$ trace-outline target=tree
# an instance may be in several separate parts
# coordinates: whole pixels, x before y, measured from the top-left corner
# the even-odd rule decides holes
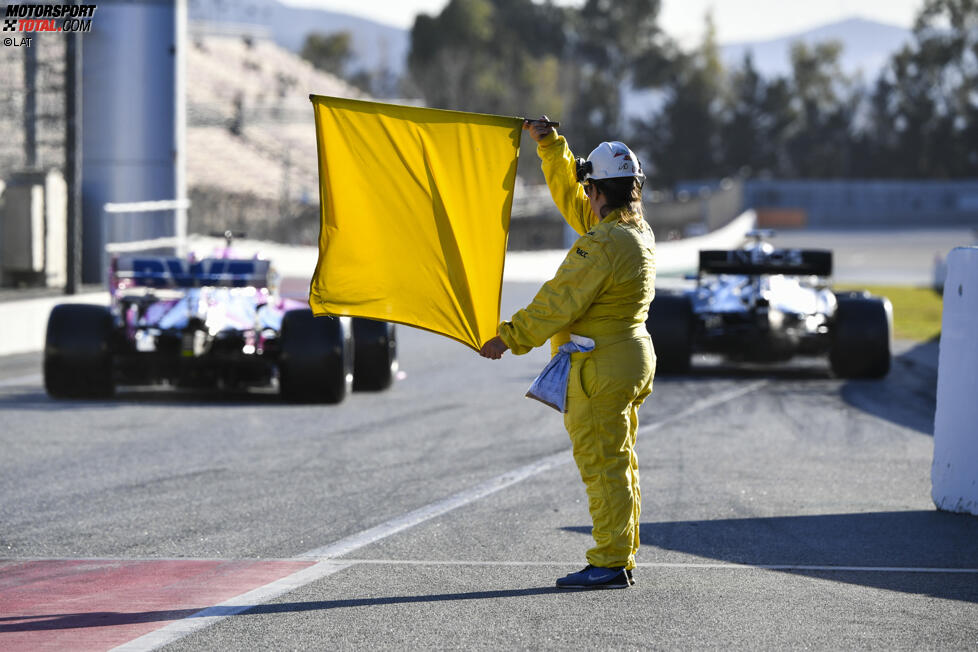
[[[833,177],[848,176],[850,168],[851,127],[861,96],[853,81],[842,72],[839,60],[842,49],[841,43],[829,41],[809,46],[801,42],[795,43],[791,49],[793,106],[796,119],[786,143],[788,161],[782,173],[793,176],[810,177]]]
[[[572,125],[574,140],[591,143],[623,139],[625,125],[621,124],[622,106],[621,90],[627,82],[636,88],[654,87],[667,82],[673,67],[671,63],[678,51],[658,26],[658,16],[661,4],[660,0],[588,0],[578,13],[572,16],[571,73],[572,101],[568,122]]]
[[[703,41],[697,50],[689,54],[679,54],[671,64],[672,75],[665,87],[665,101],[661,111],[646,121],[638,121],[634,137],[635,146],[651,155],[646,165],[655,182],[670,185],[681,179],[703,178],[722,173],[719,114],[724,94],[724,77],[711,15],[707,14]]]
[[[418,15],[412,30],[409,68],[413,80],[430,106],[509,114],[517,112],[530,116],[546,113],[562,120],[561,132],[579,146],[626,138],[621,117],[621,88],[627,83],[639,88],[657,84],[666,78],[672,53],[671,42],[656,25],[661,0],[589,0],[579,9],[556,6],[551,0],[540,3],[529,0],[451,0],[439,16]]]
[[[329,34],[313,33],[308,34],[299,55],[317,68],[345,79],[345,68],[353,56],[351,32],[343,31]]]
[[[561,76],[560,59],[564,46],[565,11],[549,3],[537,4],[529,0],[451,0],[438,16],[418,15],[411,33],[411,49],[407,63],[413,80],[430,106],[492,113],[533,115],[539,112],[559,113],[562,105],[559,89]]]
[[[740,66],[732,71],[728,82],[729,92],[720,121],[721,165],[727,174],[746,168],[755,173],[775,173],[782,163],[786,133],[795,118],[791,105],[791,95],[788,81],[781,77],[767,82],[756,69],[749,51]]]
[[[876,161],[885,175],[940,178],[974,176],[978,173],[978,0],[927,0],[915,21],[912,42],[894,55],[876,85],[872,100],[872,123],[876,127],[867,133],[867,139],[875,142]]]

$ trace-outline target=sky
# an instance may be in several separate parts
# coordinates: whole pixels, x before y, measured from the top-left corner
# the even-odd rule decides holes
[[[924,0],[662,0],[660,24],[668,34],[687,46],[697,43],[701,39],[704,14],[712,8],[719,41],[723,43],[762,40],[797,33],[813,27],[855,16],[909,28]],[[310,6],[362,16],[380,22],[410,29],[417,13],[438,14],[448,0],[373,0],[354,2],[346,0],[279,0],[293,6]],[[584,0],[557,0],[558,4],[581,6]]]

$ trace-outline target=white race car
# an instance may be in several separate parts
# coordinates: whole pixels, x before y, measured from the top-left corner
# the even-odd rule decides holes
[[[771,231],[754,231],[747,235],[752,239],[743,248],[729,251],[701,251],[695,288],[679,293],[657,293],[646,321],[658,359],[657,369],[664,373],[682,373],[689,370],[693,353],[717,353],[729,360],[759,363],[781,362],[796,356],[828,356],[833,374],[845,378],[878,378],[887,375],[891,361],[892,306],[887,298],[871,296],[868,292],[834,292],[831,288],[832,252],[824,250],[778,249],[765,240]]]

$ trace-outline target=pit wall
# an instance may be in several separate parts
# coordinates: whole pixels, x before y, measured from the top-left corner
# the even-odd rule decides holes
[[[43,350],[48,318],[53,307],[62,303],[81,303],[109,305],[109,292],[97,292],[67,296],[53,296],[0,302],[0,356]]]
[[[858,228],[969,228],[978,224],[978,179],[939,180],[897,179],[775,179],[751,178],[743,181],[743,206],[753,208],[759,212],[759,226],[777,228],[812,228],[817,229]],[[719,188],[723,181],[706,179],[682,181],[676,185],[677,194],[684,193],[689,196],[697,196]]]
[[[942,327],[939,358],[937,400],[934,433],[934,456],[931,475],[933,502],[941,510],[978,515],[978,247],[961,247],[953,250],[948,257],[948,272],[944,287]]]
[[[774,209],[799,211],[804,214],[804,226],[811,228],[929,228],[972,227],[978,222],[978,180],[772,180],[753,179],[745,182],[745,203],[763,213]]]

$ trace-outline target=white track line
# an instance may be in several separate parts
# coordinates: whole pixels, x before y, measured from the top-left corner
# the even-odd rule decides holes
[[[353,564],[346,562],[322,561],[286,577],[234,597],[219,604],[205,609],[114,648],[112,652],[131,652],[157,649],[216,623],[230,616],[236,615],[288,592],[338,572]]]
[[[638,434],[643,434],[657,430],[675,421],[683,419],[694,414],[740,397],[756,390],[770,382],[766,380],[759,380],[718,395],[695,402],[687,409],[648,425],[639,427]]]
[[[881,566],[811,565],[787,564],[754,564],[723,562],[637,562],[638,568],[663,569],[720,570],[758,570],[812,572],[920,573],[943,574],[978,574],[978,568]],[[515,560],[432,560],[410,559],[345,558],[341,560],[324,560],[320,563],[336,569],[321,575],[325,576],[353,565],[430,566],[524,567],[564,567],[576,565],[580,560],[519,561]],[[298,558],[242,558],[238,559],[218,558],[168,558],[94,557],[90,558],[4,557],[0,561],[8,562],[53,561],[88,562],[157,562],[161,561],[246,562],[295,562]],[[312,567],[301,572],[311,574]]]
[[[569,450],[565,450],[501,475],[444,499],[407,513],[366,530],[328,545],[308,551],[298,556],[297,559],[327,559],[339,557],[404,530],[495,493],[503,489],[542,472],[572,461]]]
[[[753,564],[694,562],[641,562],[636,564],[638,568],[725,570],[757,570],[811,572],[853,572],[900,573],[967,574],[978,574],[978,568],[899,567],[875,566],[807,565],[785,564]],[[427,560],[360,559],[346,558],[342,561],[353,564],[376,565],[458,566],[515,567],[555,567],[571,566],[578,562],[570,561],[504,561]]]
[[[347,560],[335,562],[331,560],[483,498],[540,473],[572,461],[571,450],[567,449],[503,474],[468,489],[325,546],[313,549],[297,556],[297,560],[315,560],[319,562],[313,566],[204,610],[131,641],[115,649],[129,652],[154,650],[263,602],[342,570],[353,564]],[[639,429],[639,433],[649,432],[665,425],[737,398],[764,385],[768,381],[760,381],[697,402],[685,410]]]
[[[299,559],[328,559],[340,557],[372,543],[490,495],[530,477],[573,460],[570,449],[565,450],[499,476],[442,500],[405,514],[364,531],[323,547],[311,550],[298,556]],[[740,397],[765,385],[769,381],[759,381],[697,402],[685,410],[639,429],[639,434],[650,432],[678,420]]]

